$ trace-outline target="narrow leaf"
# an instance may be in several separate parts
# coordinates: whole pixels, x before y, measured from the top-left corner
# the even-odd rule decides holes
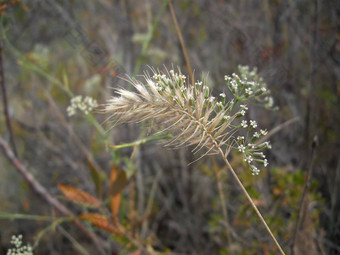
[[[96,188],[97,195],[100,199],[102,196],[102,182],[104,178],[103,177],[104,173],[96,167],[90,159],[88,159],[88,164],[90,169],[91,177],[94,183]]]
[[[127,181],[126,171],[119,170],[115,167],[117,166],[113,166],[111,170],[110,177],[110,183],[109,196],[113,196],[121,192],[126,185]]]
[[[121,199],[121,195],[119,192],[118,194],[112,195],[111,203],[111,207],[112,217],[115,218],[119,211]]]
[[[97,207],[99,207],[101,203],[101,202],[94,197],[88,193],[84,191],[77,188],[75,188],[71,186],[59,183],[58,186],[60,190],[61,190],[65,197],[74,202],[84,204],[88,206]]]
[[[113,233],[122,234],[121,231],[112,224],[105,215],[98,214],[94,213],[92,213],[87,214],[80,214],[79,217],[80,218],[91,223],[93,225],[108,232]]]

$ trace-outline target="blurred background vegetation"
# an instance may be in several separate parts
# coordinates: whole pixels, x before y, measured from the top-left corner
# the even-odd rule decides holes
[[[129,237],[94,227],[85,221],[85,226],[108,244],[105,249],[113,254],[141,254],[142,247],[150,252],[182,254],[277,254],[274,245],[232,178],[223,171],[224,166],[218,157],[207,157],[189,165],[199,156],[191,154],[190,148],[174,150],[164,148],[156,141],[119,149],[108,148],[107,144],[119,145],[147,137],[147,130],[142,126],[128,125],[111,128],[103,122],[108,116],[95,112],[68,117],[66,109],[75,95],[90,96],[100,104],[114,94],[114,88],[129,86],[121,77],[140,75],[150,67],[179,67],[186,73],[186,65],[167,1],[144,0],[140,1],[107,0],[87,1],[63,0],[0,0],[3,85],[7,91],[7,107],[13,135],[9,130],[5,114],[0,115],[0,135],[17,155],[18,159],[53,196],[61,201],[75,214],[94,211],[83,205],[75,205],[63,197],[57,183],[63,183],[87,192],[103,202],[113,186],[109,179],[114,168],[124,172],[126,178],[123,182],[118,220],[128,233]],[[238,154],[231,155],[231,162],[286,252],[291,255],[291,243],[295,240],[295,254],[340,254],[340,126],[340,1],[336,0],[228,0],[211,1],[205,0],[172,1],[196,78],[205,79],[216,95],[225,90],[224,75],[236,72],[239,64],[256,67],[272,92],[279,110],[270,112],[253,105],[248,112],[249,119],[256,119],[260,127],[269,130],[279,127],[278,131],[270,138],[273,148],[267,152],[269,165],[259,176],[253,177]],[[19,214],[57,217],[62,215],[32,190],[29,184],[4,156],[0,156],[0,212],[12,215],[0,218],[0,254],[5,254],[13,234],[23,234],[26,241],[32,244],[41,236],[34,254],[98,254],[97,247],[73,224],[67,221],[51,228],[51,221],[20,219]],[[310,168],[311,178],[301,209],[300,203],[308,174]],[[301,215],[301,224],[294,238],[294,234],[299,211]],[[280,124],[295,117],[299,119],[286,127]],[[1,113],[5,110],[3,89],[1,95]]]

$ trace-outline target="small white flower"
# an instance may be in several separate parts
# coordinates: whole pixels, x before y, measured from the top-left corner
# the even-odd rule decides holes
[[[244,136],[238,136],[237,139],[239,141],[244,140]]]
[[[244,116],[246,112],[244,111],[246,110],[241,110],[240,112],[241,116]]]
[[[263,152],[255,152],[254,151],[253,156],[264,158],[265,158],[265,154],[264,156]]]
[[[245,151],[245,146],[241,144],[241,145],[238,146],[238,151],[244,153]]]
[[[208,100],[210,103],[214,102],[215,97],[211,96],[208,98]]]
[[[268,163],[267,159],[264,159],[264,163],[263,161],[264,167],[267,167]]]
[[[250,126],[253,126],[251,127],[256,128],[257,126],[257,124],[255,120],[250,120]]]
[[[253,135],[254,138],[259,138],[260,136],[261,135],[257,132],[256,131]]]
[[[249,125],[247,125],[247,121],[246,120],[242,120],[241,125],[241,127],[245,128]]]
[[[248,163],[249,165],[253,160],[252,156],[248,155],[250,156],[244,158],[244,161]]]
[[[67,115],[70,117],[76,114],[76,108],[72,105],[71,105],[67,107]]]
[[[273,98],[272,97],[268,97],[268,96],[263,99],[266,101],[267,101],[266,106],[267,107],[271,108],[273,105]]]
[[[265,142],[265,144],[266,148],[271,149],[272,147],[270,143],[269,142]]]
[[[245,105],[240,105],[240,109],[241,108],[246,111],[247,109],[248,111],[248,107]]]
[[[246,88],[245,91],[246,94],[250,96],[253,92],[250,88]]]
[[[257,167],[253,166],[251,169],[252,173],[252,175],[259,175],[260,171]]]
[[[76,114],[76,110],[78,109],[86,114],[87,114],[94,108],[98,106],[97,101],[92,98],[87,96],[82,101],[82,96],[77,96],[71,99],[71,105],[67,107],[67,113],[70,117]],[[132,94],[127,94],[130,95]]]
[[[13,236],[12,235],[11,244],[12,244],[16,247],[9,249],[8,248],[7,255],[33,255],[33,251],[31,246],[30,245],[26,245],[22,246],[22,235],[17,236],[19,237]]]
[[[248,147],[254,149],[255,148],[255,144],[250,143],[249,142]]]
[[[219,95],[224,98],[226,97],[226,94],[224,92]]]
[[[263,136],[267,135],[268,131],[267,133],[267,130],[265,130],[261,129],[260,132]]]
[[[236,91],[238,87],[235,81],[233,79],[231,82],[231,86],[234,91]]]
[[[71,99],[71,104],[77,104],[81,103],[82,99],[82,97],[83,96],[79,95],[74,97]]]
[[[229,121],[231,117],[228,115],[226,115],[222,118],[228,121],[228,119]]]
[[[202,81],[198,81],[194,84],[197,86],[201,86],[202,85]]]

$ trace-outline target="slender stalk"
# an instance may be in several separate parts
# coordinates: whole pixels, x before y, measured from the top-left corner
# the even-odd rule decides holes
[[[282,129],[285,128],[290,125],[301,119],[298,117],[294,117],[283,123],[277,126],[271,130],[270,130],[266,136],[264,136],[255,142],[255,146],[256,145],[260,144],[266,141],[272,136],[278,132]]]
[[[219,173],[214,166],[214,171],[216,176],[218,188],[218,190],[221,202],[222,211],[225,223],[226,224],[228,224],[229,220],[228,219],[228,212],[226,206],[224,194],[222,185],[222,181],[220,177]],[[226,227],[225,231],[227,240],[227,245],[230,246],[232,239],[231,241],[231,236],[229,232],[230,232],[228,228]]]
[[[26,168],[15,156],[11,149],[10,149],[5,141],[0,137],[0,146],[3,151],[5,156],[12,165],[18,170],[20,174],[22,174],[25,179],[29,184],[33,190],[47,202],[57,210],[64,215],[66,215],[69,217],[74,217],[74,214],[58,200],[49,193],[46,188],[39,183],[35,178]],[[101,254],[105,254],[104,248],[108,248],[108,244],[101,239],[95,234],[87,230],[85,226],[79,221],[75,221],[76,226],[80,228],[96,245],[98,250]]]
[[[178,36],[181,46],[185,60],[188,71],[192,84],[194,85],[194,78],[192,68],[189,59],[182,34],[178,24],[177,20],[172,4],[171,0],[168,0],[168,3],[173,21],[175,26],[176,32]]]
[[[48,216],[34,215],[20,214],[16,213],[12,213],[0,212],[0,219],[20,219],[27,220],[46,221],[51,221],[60,220],[64,222],[65,221],[71,221],[75,219],[72,217],[56,217]]]
[[[216,146],[216,147],[219,151],[219,152],[227,166],[233,176],[244,194],[248,200],[258,216],[276,245],[282,255],[286,255],[285,254],[283,250],[273,234],[262,215],[255,204],[250,196],[234,170],[225,156],[222,150],[219,146]]]
[[[135,76],[139,73],[142,63],[145,59],[146,54],[148,49],[149,49],[151,42],[155,32],[159,25],[160,21],[163,16],[167,6],[166,2],[165,2],[160,10],[158,15],[155,20],[151,23],[151,18],[147,19],[149,20],[148,30],[145,41],[144,41],[142,46],[142,50],[138,59],[137,60],[136,64],[134,69],[133,76]],[[148,17],[151,17],[151,15],[148,15]]]
[[[8,104],[6,87],[5,82],[5,77],[3,63],[3,50],[2,41],[0,37],[0,82],[2,93],[3,100],[4,114],[8,131],[9,133],[11,145],[15,156],[18,157],[18,154],[16,145],[12,128],[11,121],[8,109]]]
[[[121,149],[126,148],[139,146],[146,143],[153,141],[155,141],[167,139],[173,138],[174,137],[170,134],[166,135],[160,136],[155,136],[144,138],[141,139],[131,143],[127,143],[119,145],[107,145],[111,148],[116,149]]]
[[[294,248],[296,240],[297,234],[300,228],[302,216],[302,209],[304,205],[305,201],[305,197],[307,193],[308,189],[310,185],[310,180],[312,173],[313,166],[315,155],[315,151],[317,144],[316,138],[315,136],[311,147],[311,150],[312,148],[311,155],[310,164],[307,170],[306,182],[305,183],[302,194],[298,211],[297,219],[295,227],[293,234],[291,246],[290,247],[291,255],[294,255],[295,253]]]

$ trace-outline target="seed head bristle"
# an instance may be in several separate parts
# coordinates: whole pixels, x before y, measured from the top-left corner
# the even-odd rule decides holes
[[[245,102],[252,97],[259,98],[260,92],[267,93],[263,88],[264,84],[249,81],[244,73],[240,77],[235,74],[231,76],[226,76],[227,86],[233,92],[236,100],[226,100],[226,93],[221,93],[218,99],[213,96],[207,86],[201,81],[197,81],[194,85],[186,80],[186,76],[173,70],[163,72],[152,69],[152,77],[147,72],[143,77],[143,82],[130,78],[129,80],[135,90],[134,92],[123,89],[117,89],[118,96],[110,98],[104,108],[104,112],[110,114],[110,119],[116,123],[137,123],[150,120],[158,127],[158,132],[172,133],[173,138],[165,143],[168,146],[178,147],[195,145],[194,152],[205,149],[203,155],[214,153],[223,148],[226,156],[232,147],[238,150],[243,154],[253,173],[258,174],[259,169],[250,163],[259,159],[253,160],[255,154],[259,148],[251,143],[247,144],[245,140],[238,140],[233,137],[234,133],[240,129],[248,127],[248,132],[257,127],[256,121],[251,121],[249,127],[245,119],[240,124],[234,124],[244,117],[247,109],[246,105],[240,105],[238,110],[234,109],[237,102]],[[260,133],[256,132],[252,138],[254,140],[258,139]],[[251,71],[251,77],[257,77]],[[249,73],[249,69],[242,70]],[[262,163],[267,164],[267,160]]]

